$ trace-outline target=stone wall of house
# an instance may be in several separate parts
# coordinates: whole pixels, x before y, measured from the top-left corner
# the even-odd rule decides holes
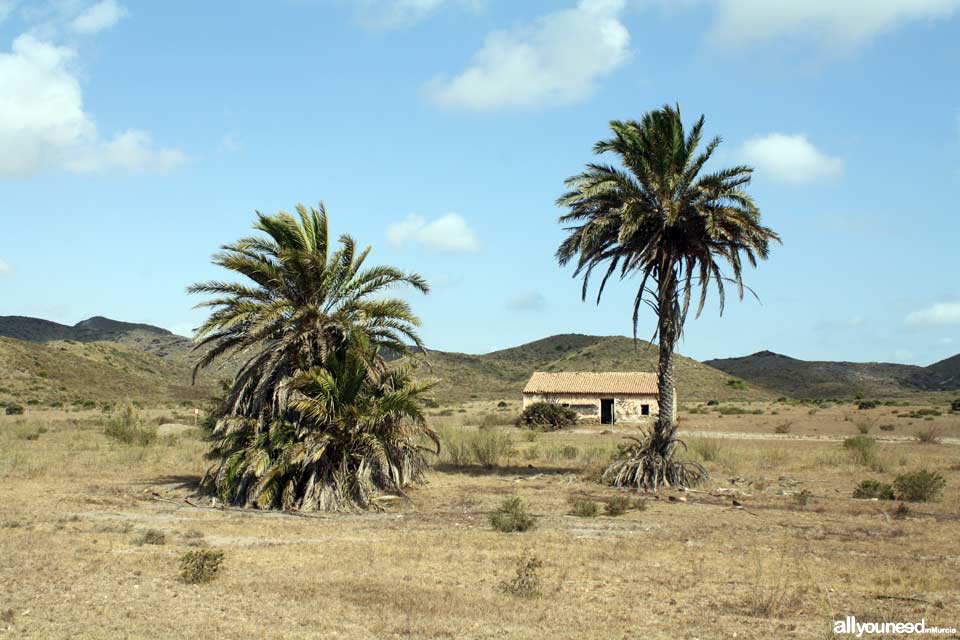
[[[547,402],[569,406],[577,412],[581,420],[587,422],[600,422],[601,398],[614,398],[615,423],[636,423],[654,419],[658,411],[658,403],[656,395],[637,395],[631,394],[609,395],[542,394],[523,394],[523,407],[536,402]],[[649,415],[642,415],[642,406],[649,405]]]

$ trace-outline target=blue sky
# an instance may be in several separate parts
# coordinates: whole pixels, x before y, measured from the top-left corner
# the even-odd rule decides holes
[[[562,332],[629,334],[633,286],[629,280],[610,287],[600,306],[579,301],[579,284],[552,257],[563,235],[554,203],[565,178],[580,170],[613,118],[635,118],[667,102],[679,102],[688,120],[705,113],[708,132],[724,137],[716,164],[747,162],[757,168],[751,192],[785,244],[746,278],[763,301],[729,302],[722,318],[713,307],[688,325],[681,351],[698,359],[744,355],[764,348],[806,359],[876,360],[926,364],[960,352],[957,191],[960,186],[960,0],[814,1],[771,3],[761,0],[586,0],[563,2],[476,0],[292,0],[271,3],[0,0],[0,314],[33,315],[71,324],[94,314],[156,324],[185,334],[203,318],[183,289],[191,282],[221,276],[208,260],[218,246],[248,233],[255,209],[270,212],[325,200],[335,229],[374,246],[372,259],[420,272],[434,285],[431,294],[413,300],[428,346],[479,353]],[[654,319],[646,317],[640,335],[649,336]]]

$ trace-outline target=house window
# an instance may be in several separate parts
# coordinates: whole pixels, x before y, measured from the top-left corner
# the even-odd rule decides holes
[[[642,404],[641,407],[641,415],[646,416],[648,416],[650,412],[650,405],[648,404]]]

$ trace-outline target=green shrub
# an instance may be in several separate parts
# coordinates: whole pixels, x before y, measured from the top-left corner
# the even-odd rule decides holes
[[[469,441],[470,450],[477,462],[486,468],[492,468],[499,465],[501,459],[512,454],[513,450],[513,441],[508,435],[498,431],[479,430],[471,434]]]
[[[695,454],[701,459],[706,462],[712,462],[718,460],[722,451],[722,445],[720,439],[716,438],[691,438],[687,443],[689,450]]]
[[[501,409],[506,408],[508,407],[508,403],[504,401],[499,401],[496,406]]]
[[[512,497],[506,499],[498,509],[491,514],[490,521],[493,528],[499,531],[507,533],[514,532],[524,532],[534,527],[537,518],[528,512],[525,505],[519,497]]]
[[[571,515],[578,517],[595,517],[598,513],[598,504],[592,500],[578,499],[571,502]]]
[[[853,498],[860,499],[869,499],[894,500],[894,491],[891,484],[873,480],[863,480],[855,489],[853,493]]]
[[[875,400],[865,400],[859,402],[857,406],[858,410],[867,410],[876,408],[881,404]]]
[[[110,438],[127,445],[146,446],[153,444],[157,437],[156,427],[144,425],[139,410],[134,403],[128,403],[108,419],[104,429],[104,434]]]
[[[542,581],[539,574],[543,562],[535,556],[526,553],[518,559],[516,567],[516,574],[514,578],[501,584],[501,589],[511,595],[527,598],[539,596],[542,591]]]
[[[728,386],[734,389],[739,390],[746,390],[747,388],[746,384],[743,380],[737,379],[731,379],[727,381]]]
[[[858,435],[847,438],[843,441],[843,446],[855,461],[861,464],[868,464],[874,459],[876,440],[865,435]]]
[[[24,407],[21,405],[13,403],[15,404],[8,404],[5,409],[5,415],[22,415],[24,412]]]
[[[892,424],[883,424],[878,427],[882,431],[893,431],[896,427]]]
[[[926,502],[938,499],[947,483],[941,474],[922,469],[917,471],[900,475],[895,478],[893,485],[896,491],[897,500],[910,502]]]
[[[960,398],[956,399],[951,402],[951,411],[956,412],[960,412]]]
[[[931,428],[919,430],[915,437],[918,442],[922,444],[940,444],[940,430],[934,427]]]
[[[180,576],[182,581],[188,584],[200,584],[212,581],[221,569],[224,556],[223,550],[201,549],[187,552],[180,560]]]
[[[604,509],[606,515],[611,516],[618,516],[624,514],[630,507],[630,499],[624,496],[616,496],[609,499],[606,503]]]
[[[140,537],[135,540],[135,544],[142,545],[164,545],[166,541],[166,536],[162,531],[155,529],[147,529]]]
[[[720,404],[718,400],[714,399],[712,399],[707,401],[706,405],[709,406],[717,406]]]
[[[548,402],[537,402],[530,405],[523,410],[517,424],[519,426],[544,430],[557,430],[576,424],[578,417],[576,412],[572,409]]]

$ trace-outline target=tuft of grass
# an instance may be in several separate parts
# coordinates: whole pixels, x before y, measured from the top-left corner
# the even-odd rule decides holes
[[[498,509],[491,514],[490,521],[493,528],[504,533],[519,532],[526,532],[535,526],[536,518],[528,512],[526,506],[519,497],[511,497],[506,499]]]
[[[571,502],[571,510],[570,514],[577,517],[582,517],[589,518],[596,517],[598,513],[598,507],[597,503],[591,500],[577,499]]]
[[[508,457],[513,451],[513,442],[509,436],[501,432],[484,430],[475,432],[470,441],[470,446],[473,456],[479,464],[488,469],[498,466],[502,458]]]
[[[723,449],[722,444],[719,438],[713,438],[706,437],[702,438],[692,438],[687,441],[687,445],[689,450],[705,462],[714,462],[719,460]]]
[[[895,496],[893,486],[888,483],[875,480],[864,480],[857,486],[853,492],[852,497],[856,499],[867,499],[894,500]]]
[[[135,544],[140,545],[164,545],[166,541],[166,537],[163,531],[155,529],[147,529],[143,534],[134,541]]]
[[[144,425],[139,408],[133,402],[128,402],[123,407],[107,420],[104,430],[106,436],[123,444],[139,446],[149,446],[157,440],[157,431],[155,427]]]
[[[947,482],[941,474],[922,469],[921,470],[903,474],[896,477],[893,484],[896,491],[896,496],[898,500],[909,502],[926,502],[938,500]]]
[[[504,592],[517,597],[528,598],[540,596],[542,592],[542,580],[539,573],[543,563],[540,559],[531,554],[525,553],[517,559],[515,576],[510,580],[502,583],[501,588]]]
[[[858,436],[849,437],[844,440],[843,446],[853,460],[858,463],[864,465],[868,465],[874,460],[876,443],[874,439],[864,435],[856,435]]]
[[[808,489],[804,489],[801,491],[793,495],[793,500],[796,505],[801,509],[805,509],[813,495]]]
[[[932,427],[927,429],[921,429],[916,433],[915,438],[920,444],[939,444],[941,440],[941,430],[935,427]]]
[[[785,434],[789,433],[792,427],[792,421],[787,421],[774,426],[774,433],[779,434]]]
[[[883,424],[879,426],[879,430],[887,432],[892,431],[895,429],[895,425],[891,424]]]
[[[180,577],[183,582],[189,584],[198,584],[207,583],[213,580],[221,569],[225,553],[221,550],[201,549],[187,552],[180,560]]]
[[[625,496],[616,496],[611,498],[605,503],[604,510],[605,514],[609,516],[619,516],[627,512],[630,507],[630,500]]]

